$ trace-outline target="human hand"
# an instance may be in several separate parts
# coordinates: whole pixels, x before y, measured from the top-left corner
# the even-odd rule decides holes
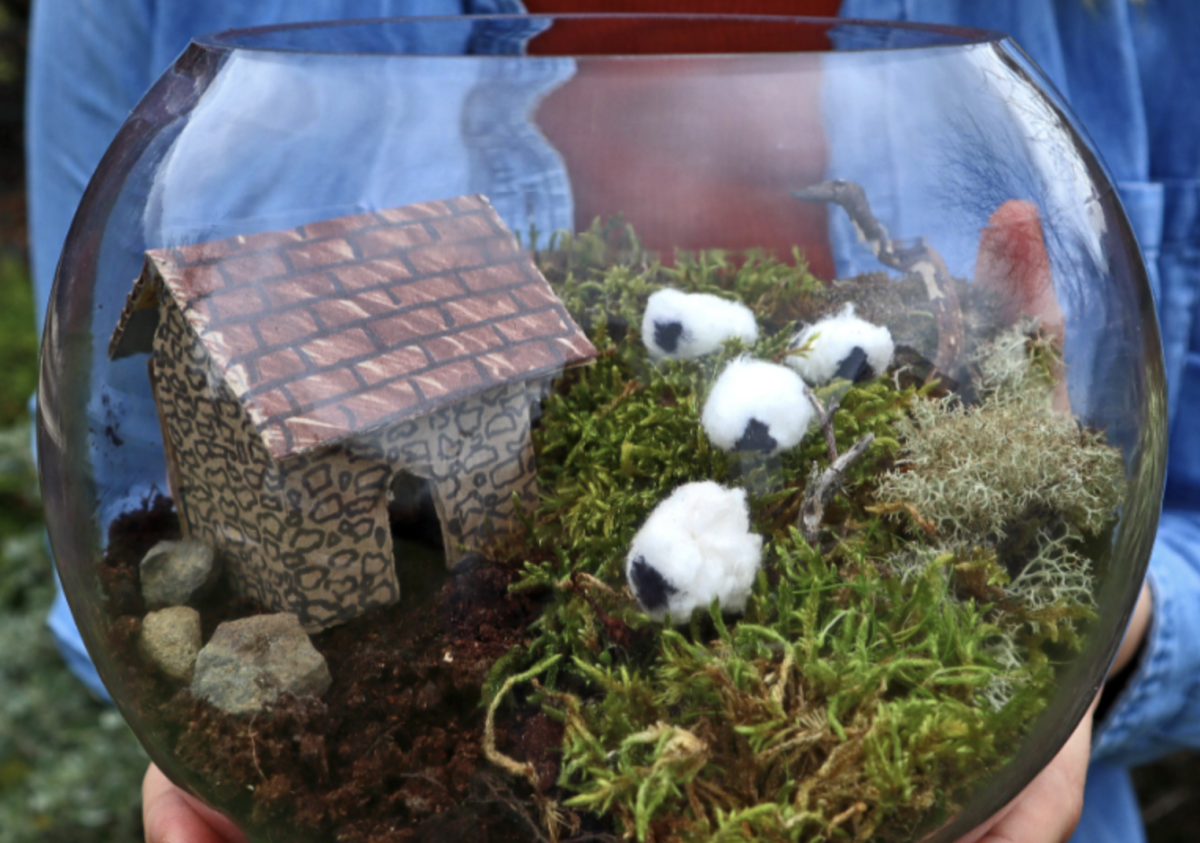
[[[247,839],[228,818],[205,805],[170,782],[157,766],[151,763],[143,781],[143,819],[146,843],[247,843]]]
[[[990,820],[961,839],[957,843],[1065,843],[1071,836],[1081,816],[1085,781],[1089,758],[1095,699],[1082,720],[1058,754],[1018,796]]]
[[[959,840],[958,843],[1065,843],[1072,835],[1082,813],[1084,788],[1089,760],[1094,713],[1099,697],[1098,693],[1068,741],[1042,772],[1011,802],[987,822]],[[1125,667],[1136,652],[1149,624],[1152,612],[1152,595],[1148,586],[1144,584],[1124,639],[1109,672],[1110,676]]]

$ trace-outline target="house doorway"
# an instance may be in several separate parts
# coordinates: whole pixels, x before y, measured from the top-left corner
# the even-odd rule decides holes
[[[393,475],[388,488],[387,505],[395,568],[400,586],[401,604],[418,605],[431,600],[448,578],[442,529],[434,501],[434,495],[431,481],[401,469]]]

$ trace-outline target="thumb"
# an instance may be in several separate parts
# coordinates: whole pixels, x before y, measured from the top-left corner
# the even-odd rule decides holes
[[[143,782],[143,819],[146,843],[246,843],[247,839],[228,818],[205,805],[170,782],[156,766],[151,763]]]

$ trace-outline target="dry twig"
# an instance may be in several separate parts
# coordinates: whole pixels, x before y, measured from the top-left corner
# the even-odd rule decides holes
[[[836,491],[847,468],[860,458],[874,440],[874,433],[869,433],[860,438],[845,454],[839,456],[833,429],[833,417],[839,405],[835,398],[826,408],[811,389],[805,387],[805,393],[814,407],[826,441],[830,463],[823,473],[817,475],[815,466],[806,488],[801,510],[799,527],[804,538],[812,546],[816,548],[825,507]]]

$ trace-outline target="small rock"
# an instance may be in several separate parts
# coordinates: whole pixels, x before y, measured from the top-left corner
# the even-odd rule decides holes
[[[176,606],[148,613],[143,620],[139,641],[140,652],[154,667],[171,679],[180,682],[188,682],[192,679],[194,666],[202,644],[200,615],[196,610],[185,606]]]
[[[257,712],[285,693],[301,696],[320,696],[330,687],[332,680],[324,657],[316,650],[294,614],[284,613],[250,617],[221,624],[197,657],[191,692],[229,714],[247,714]]]
[[[443,698],[440,690],[434,682],[427,682],[419,691],[416,698],[416,705],[418,710],[427,711],[432,711],[437,709],[441,705]]]
[[[200,596],[215,585],[221,575],[212,548],[202,541],[191,539],[180,541],[163,541],[158,543],[145,555],[140,564],[140,574],[143,597],[148,609],[184,605],[196,597]]]

